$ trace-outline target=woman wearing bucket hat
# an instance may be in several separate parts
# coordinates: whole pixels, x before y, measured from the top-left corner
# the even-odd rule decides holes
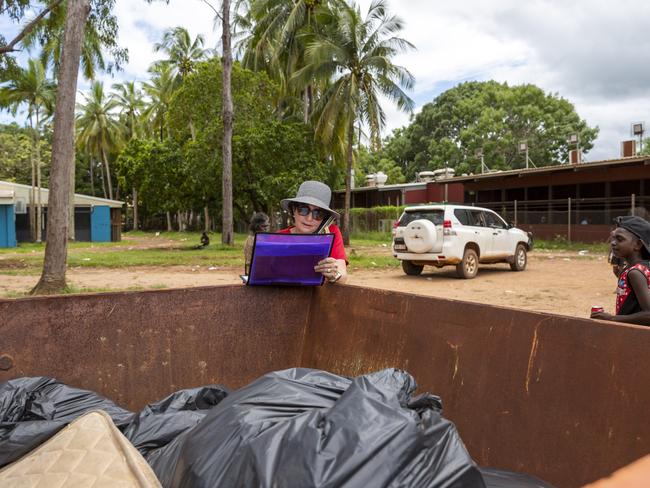
[[[608,314],[604,312],[592,312],[591,317],[599,319],[645,325],[650,325],[650,223],[638,216],[628,216],[616,218],[617,227],[612,231],[610,238],[610,244],[613,255],[624,260],[626,265],[618,278],[618,282],[616,302],[616,315]]]
[[[291,233],[304,234],[317,233],[322,231],[334,234],[334,240],[331,252],[329,257],[319,262],[314,268],[316,272],[322,273],[326,280],[331,283],[342,283],[347,281],[347,261],[341,233],[337,225],[331,222],[340,215],[329,207],[331,200],[331,190],[326,184],[316,181],[306,181],[301,184],[295,197],[282,200],[281,205],[292,217],[294,225],[279,231],[281,233]]]

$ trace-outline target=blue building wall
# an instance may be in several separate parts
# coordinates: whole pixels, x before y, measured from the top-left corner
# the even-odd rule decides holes
[[[12,205],[0,205],[0,248],[5,248],[16,247],[15,221],[14,206]]]
[[[110,209],[108,206],[93,206],[91,214],[91,242],[111,242],[111,232]]]

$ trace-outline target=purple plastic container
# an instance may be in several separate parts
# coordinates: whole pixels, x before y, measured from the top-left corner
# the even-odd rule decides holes
[[[251,285],[278,285],[321,286],[324,281],[323,275],[314,271],[314,266],[320,261],[329,256],[333,244],[334,234],[294,234],[256,233],[249,278],[246,284]]]

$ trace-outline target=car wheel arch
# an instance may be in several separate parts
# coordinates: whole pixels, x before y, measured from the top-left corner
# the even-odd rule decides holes
[[[478,259],[479,257],[480,260],[481,256],[480,248],[478,244],[474,242],[467,242],[463,250],[463,252],[467,249],[469,248],[474,250],[476,252]]]

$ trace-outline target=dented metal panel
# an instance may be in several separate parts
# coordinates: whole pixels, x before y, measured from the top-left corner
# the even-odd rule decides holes
[[[75,386],[94,390],[131,409],[137,409],[178,389],[213,383],[239,388],[268,371],[293,367],[299,362],[311,291],[298,289],[250,288],[232,286],[187,289],[36,298],[0,302],[0,359],[0,382],[14,377],[44,375],[53,377]]]
[[[386,367],[406,368],[418,380],[420,388],[442,396],[446,416],[455,422],[473,458],[483,465],[528,472],[562,487],[574,487],[595,480],[650,452],[650,423],[647,419],[650,403],[650,368],[646,365],[650,343],[650,328],[607,323],[386,291],[336,285],[312,289],[233,286],[41,298],[0,301],[0,382],[17,376],[46,375],[99,392],[134,410],[175,390],[210,382],[239,388],[265,372],[301,365],[353,376]]]
[[[650,370],[646,359],[650,350],[650,328],[623,325],[377,290],[348,286],[319,291],[314,298],[302,362],[306,366],[325,369],[341,374],[355,375],[385,367],[405,368],[417,379],[421,391],[429,391],[442,396],[445,416],[455,422],[472,456],[479,464],[532,473],[560,487],[575,487],[599,478],[650,452],[650,424],[647,417],[650,410]]]

